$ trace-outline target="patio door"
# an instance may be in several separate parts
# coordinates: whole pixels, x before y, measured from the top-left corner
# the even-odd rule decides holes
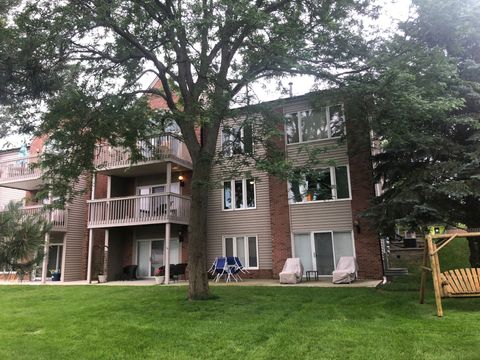
[[[155,270],[164,265],[164,240],[137,240],[137,274],[139,278],[154,277]],[[178,264],[180,257],[180,247],[178,239],[171,239],[170,244],[170,264]]]
[[[63,244],[50,244],[49,249],[48,258],[47,277],[50,277],[52,271],[60,271],[62,270],[63,248]]]
[[[325,231],[323,232],[315,232],[294,234],[294,241],[295,257],[300,258],[305,270],[316,270],[319,276],[331,276],[332,272],[335,268],[341,256],[354,256],[354,248],[352,231]]]
[[[328,232],[329,233],[314,233],[314,247],[315,251],[314,256],[315,257],[316,269],[319,275],[331,275],[335,268],[332,238],[332,233]]]

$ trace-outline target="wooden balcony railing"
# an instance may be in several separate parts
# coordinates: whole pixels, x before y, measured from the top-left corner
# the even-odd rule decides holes
[[[119,226],[155,224],[170,222],[177,223],[188,224],[189,220],[190,206],[190,197],[172,193],[157,194],[143,195],[125,197],[94,200],[87,201],[89,211],[88,224],[88,228],[114,227]]]
[[[181,141],[168,135],[149,138],[136,144],[142,157],[138,164],[143,164],[146,162],[171,159],[181,161],[187,164],[191,163],[190,155],[185,144]],[[97,146],[95,153],[94,164],[99,170],[106,169],[127,167],[131,166],[131,154],[128,149],[121,147],[116,147],[106,144]]]
[[[32,157],[21,157],[19,156],[15,158],[7,161],[0,162],[0,184],[5,183],[12,183],[10,182],[29,180],[39,178],[41,177],[41,169],[37,167],[32,167],[32,165],[38,162],[39,158],[38,156]]]
[[[68,214],[67,210],[59,209],[53,209],[51,212],[50,222],[52,226],[52,231],[66,231],[67,227]],[[28,206],[22,207],[22,211],[27,214],[31,215],[38,214],[42,214],[48,220],[50,215],[48,210],[42,205],[36,205],[32,206]]]

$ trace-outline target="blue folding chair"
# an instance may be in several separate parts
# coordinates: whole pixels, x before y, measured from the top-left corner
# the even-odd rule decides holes
[[[225,274],[227,274],[227,279],[228,277],[228,272],[227,259],[224,257],[217,257],[214,262],[213,275],[216,275],[214,281],[216,282]]]
[[[227,262],[228,272],[226,281],[229,282],[232,277],[235,281],[242,280],[238,274],[241,270],[238,266],[237,262],[235,257],[227,257]]]
[[[249,274],[249,273],[243,265],[238,257],[234,257],[235,261],[236,264],[240,271],[241,272],[245,274]]]

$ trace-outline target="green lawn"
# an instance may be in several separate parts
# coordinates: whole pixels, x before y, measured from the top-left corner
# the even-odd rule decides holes
[[[166,287],[32,286],[0,286],[0,359],[285,359],[479,359],[480,325],[480,299],[444,300],[445,318],[436,318],[431,288],[427,293],[427,304],[418,305],[418,275],[414,274],[379,289],[331,288],[214,287],[212,291],[219,298],[210,301],[192,302],[185,300],[186,287]]]

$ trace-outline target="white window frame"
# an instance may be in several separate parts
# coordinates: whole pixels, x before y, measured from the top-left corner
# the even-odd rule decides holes
[[[223,211],[233,211],[252,210],[256,209],[257,202],[256,193],[256,183],[255,179],[248,179],[244,178],[242,179],[227,180],[222,182],[222,190],[221,188],[222,196],[222,200],[221,205]],[[240,209],[235,207],[235,181],[239,181],[241,180],[242,182],[243,201],[243,205]],[[255,207],[247,207],[247,180],[253,180],[254,182],[253,186]],[[231,188],[231,201],[232,209],[225,209],[225,191],[224,185],[226,182],[230,182]]]
[[[240,257],[237,253],[237,238],[243,237],[245,253],[244,256],[245,260],[245,264],[243,264],[246,269],[254,270],[258,270],[260,264],[259,253],[258,246],[259,248],[258,239],[258,234],[252,234],[248,235],[224,235],[222,238],[222,256],[226,257],[226,238],[233,238],[233,256]],[[248,238],[250,237],[255,237],[256,241],[256,245],[257,267],[251,267],[249,263],[249,249]]]
[[[225,157],[231,157],[234,155],[233,152],[233,147],[234,137],[232,133],[228,134],[228,139],[232,145],[230,146],[228,154],[226,152],[224,148],[224,127],[222,127],[221,132],[221,150]],[[244,135],[244,127],[239,125],[230,126],[230,129],[236,129],[240,130],[240,147],[242,151],[243,154],[244,152],[244,141],[243,143]]]
[[[333,139],[338,139],[342,136],[336,136],[332,137],[331,135],[330,112],[330,108],[336,106],[340,105],[342,109],[343,114],[344,128],[343,132],[346,136],[346,123],[345,112],[343,103],[339,103],[337,104],[329,105],[321,108],[325,108],[325,112],[327,124],[327,132],[328,136],[326,138],[303,141],[303,135],[301,119],[307,115],[315,111],[311,108],[295,112],[287,113],[286,112],[285,117],[290,117],[294,114],[297,114],[297,126],[298,132],[299,141],[297,142],[288,143],[288,139],[287,135],[286,124],[284,126],[285,139],[285,143],[287,146],[292,145],[303,143],[308,143],[328,140]],[[298,116],[300,114],[306,114],[302,116]]]
[[[336,229],[334,230],[320,230],[304,231],[292,232],[291,235],[292,257],[297,257],[295,253],[295,235],[309,234],[310,238],[311,254],[312,265],[317,268],[315,252],[315,240],[314,235],[318,233],[331,233],[332,248],[332,252],[334,265],[334,271],[337,265],[335,261],[336,256],[335,255],[335,251],[334,238],[332,234],[342,232],[351,232],[351,241],[353,252],[353,256],[357,259],[354,233],[353,229]],[[320,277],[327,278],[333,275],[317,275]]]
[[[317,169],[318,173],[323,170],[329,169],[330,175],[332,199],[318,200],[306,201],[303,196],[301,202],[296,202],[291,195],[292,194],[291,187],[291,181],[287,182],[287,188],[289,199],[288,198],[289,204],[303,204],[324,202],[341,201],[348,201],[352,200],[351,184],[350,173],[350,168],[348,164],[333,166],[322,168]],[[347,167],[347,178],[349,195],[348,198],[344,198],[340,199],[337,198],[337,186],[335,170],[338,167]]]

